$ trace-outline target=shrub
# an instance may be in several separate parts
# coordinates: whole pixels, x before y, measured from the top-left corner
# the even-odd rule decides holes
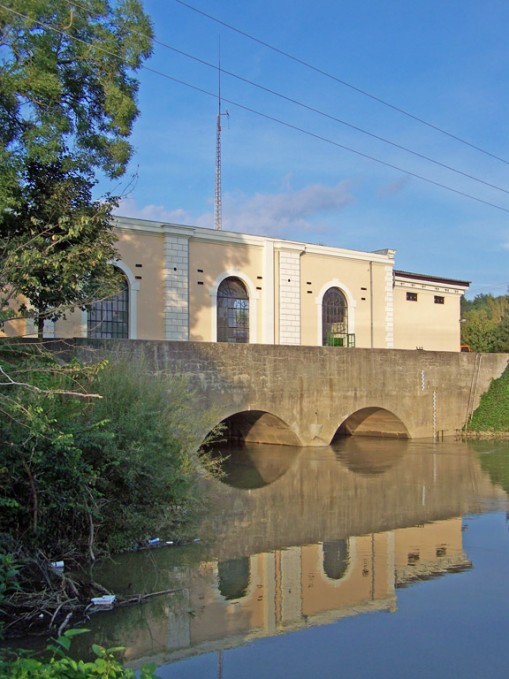
[[[69,679],[91,677],[103,677],[109,679],[133,679],[137,676],[141,679],[148,679],[154,677],[154,666],[146,666],[136,675],[131,669],[125,668],[116,656],[123,651],[122,647],[107,649],[97,645],[92,645],[92,650],[95,656],[94,660],[88,662],[73,659],[69,654],[71,641],[74,636],[89,631],[84,629],[74,629],[66,632],[56,640],[54,644],[49,644],[46,649],[50,656],[48,660],[39,660],[22,651],[18,651],[11,660],[0,656],[0,668],[1,676],[7,679],[43,679]]]
[[[474,413],[467,429],[472,431],[495,432],[505,432],[509,431],[509,368],[508,366],[500,378],[493,380],[487,392],[482,395],[479,406]]]
[[[45,354],[37,359],[29,353],[13,358],[9,368],[17,381],[30,384],[32,388],[10,385],[0,390],[0,403],[3,413],[0,423],[2,445],[0,464],[0,549],[8,543],[22,545],[25,551],[43,550],[56,559],[70,550],[82,554],[100,548],[116,550],[126,548],[159,532],[171,532],[189,516],[190,510],[197,502],[195,484],[202,471],[199,449],[204,433],[213,428],[210,416],[196,409],[193,394],[184,378],[150,374],[143,364],[114,364],[85,369],[78,366],[61,367]],[[73,390],[99,393],[102,399],[75,398],[66,393]]]
[[[107,441],[98,445],[94,442],[87,446],[87,460],[98,472],[96,488],[100,496],[100,535],[110,549],[122,549],[146,537],[174,531],[197,503],[196,482],[203,470],[199,458],[207,467],[207,455],[199,452],[204,436],[214,426],[210,416],[200,411],[186,379],[179,376],[168,377],[161,374],[150,374],[143,364],[129,365],[120,362],[110,365],[100,373],[95,386],[104,399],[94,403],[94,421],[104,422],[109,435]]]

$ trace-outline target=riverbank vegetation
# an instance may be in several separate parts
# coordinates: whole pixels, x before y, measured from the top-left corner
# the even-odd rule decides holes
[[[13,633],[18,622],[59,632],[73,622],[74,609],[94,590],[94,585],[70,578],[68,568],[82,559],[92,560],[99,554],[140,544],[157,529],[172,535],[188,522],[195,499],[194,484],[200,473],[197,438],[205,425],[196,412],[187,383],[147,374],[143,367],[99,364],[93,367],[63,366],[40,348],[2,339],[0,349],[0,636]],[[94,8],[61,0],[5,0],[0,9],[2,39],[0,127],[0,324],[10,320],[9,333],[25,331],[25,321],[32,322],[42,338],[44,323],[110,294],[121,285],[109,263],[115,256],[111,212],[118,200],[112,196],[93,197],[97,178],[116,180],[125,173],[133,149],[128,141],[138,112],[136,73],[151,53],[153,30],[140,0],[94,3]],[[74,676],[70,669],[59,675],[48,668],[30,673],[25,665],[20,676]],[[97,663],[104,666],[107,656],[100,656]],[[64,560],[65,570],[53,566]],[[112,671],[103,676],[125,676]]]
[[[471,432],[482,433],[486,435],[505,434],[509,435],[509,365],[500,378],[493,380],[489,388],[481,397],[480,404],[473,414],[467,426],[467,432]]]
[[[75,660],[69,654],[72,638],[77,635],[89,631],[84,629],[76,629],[65,632],[52,643],[48,644],[46,649],[47,655],[46,659],[38,659],[27,653],[22,653],[17,656],[9,654],[0,655],[0,676],[12,679],[24,679],[48,677],[52,679],[67,679],[89,677],[104,677],[104,679],[147,679],[155,677],[153,665],[143,666],[137,674],[132,670],[124,667],[118,658],[119,653],[124,649],[120,647],[109,649],[93,644],[92,649],[95,658],[89,661]]]
[[[32,629],[61,630],[83,612],[83,604],[104,591],[90,580],[69,578],[69,570],[82,561],[92,561],[100,554],[143,546],[155,535],[175,542],[188,530],[199,504],[197,485],[210,465],[207,454],[200,449],[204,433],[214,428],[210,415],[198,412],[191,389],[184,378],[152,374],[143,363],[100,363],[87,367],[76,364],[62,365],[39,345],[4,340],[0,345],[0,363],[4,376],[0,389],[2,457],[0,471],[0,617],[5,635]],[[60,561],[65,563],[65,570],[54,566]]]

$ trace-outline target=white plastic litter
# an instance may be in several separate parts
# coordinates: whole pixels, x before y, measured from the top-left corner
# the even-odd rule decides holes
[[[91,603],[96,606],[111,606],[115,602],[116,596],[114,595],[104,595],[100,597],[95,597],[91,599]]]

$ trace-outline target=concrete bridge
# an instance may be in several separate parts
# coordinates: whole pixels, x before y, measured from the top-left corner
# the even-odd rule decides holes
[[[130,359],[143,356],[152,370],[187,375],[196,391],[197,406],[212,409],[218,422],[226,421],[231,436],[253,442],[306,446],[322,446],[330,444],[338,435],[356,435],[407,438],[439,438],[456,434],[463,426],[493,379],[500,376],[509,362],[509,354],[487,354],[325,347],[121,340],[99,341],[76,339],[65,342],[65,350],[87,361],[117,354]]]

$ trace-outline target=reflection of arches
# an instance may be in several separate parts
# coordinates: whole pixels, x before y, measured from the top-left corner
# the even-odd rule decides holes
[[[339,288],[335,287],[331,287],[325,293],[322,300],[322,345],[327,346],[347,346],[348,324],[348,306],[346,298]]]
[[[297,447],[265,444],[259,445],[252,444],[241,447],[217,445],[217,451],[221,458],[220,466],[222,472],[220,480],[227,485],[241,489],[253,489],[267,486],[283,476],[290,468],[300,454],[301,449]]]
[[[320,290],[316,296],[315,301],[317,308],[317,345],[324,345],[324,299],[330,290],[337,290],[343,297],[346,307],[344,317],[347,329],[347,333],[353,338],[355,334],[355,316],[356,302],[348,287],[336,278],[327,282]],[[347,341],[344,341],[344,345],[347,346]]]
[[[250,581],[250,562],[249,557],[243,557],[241,558],[218,562],[218,586],[220,594],[227,600],[234,600],[242,598],[246,595]]]
[[[323,570],[327,577],[333,580],[341,580],[344,576],[348,568],[350,561],[348,540],[338,540],[330,542],[326,542],[322,544],[323,564]]]
[[[232,442],[251,443],[261,443],[296,446],[301,446],[300,440],[296,433],[292,431],[286,423],[278,417],[267,412],[258,410],[250,410],[233,414],[221,422],[226,428],[225,435],[228,441]]]
[[[360,410],[350,415],[339,427],[333,440],[342,436],[366,436],[409,439],[409,433],[403,422],[393,413],[383,408],[377,407],[367,407]]]
[[[220,284],[217,291],[217,341],[221,342],[244,343],[249,342],[249,296],[245,285],[238,277],[227,277]]]
[[[408,441],[387,438],[383,439],[355,437],[340,438],[332,445],[337,459],[347,466],[349,470],[355,473],[367,476],[373,476],[384,473],[396,466],[403,458],[408,449]]]
[[[120,291],[111,297],[93,302],[88,308],[87,325],[87,337],[95,339],[129,339],[129,283],[127,277],[122,274],[122,287]]]

